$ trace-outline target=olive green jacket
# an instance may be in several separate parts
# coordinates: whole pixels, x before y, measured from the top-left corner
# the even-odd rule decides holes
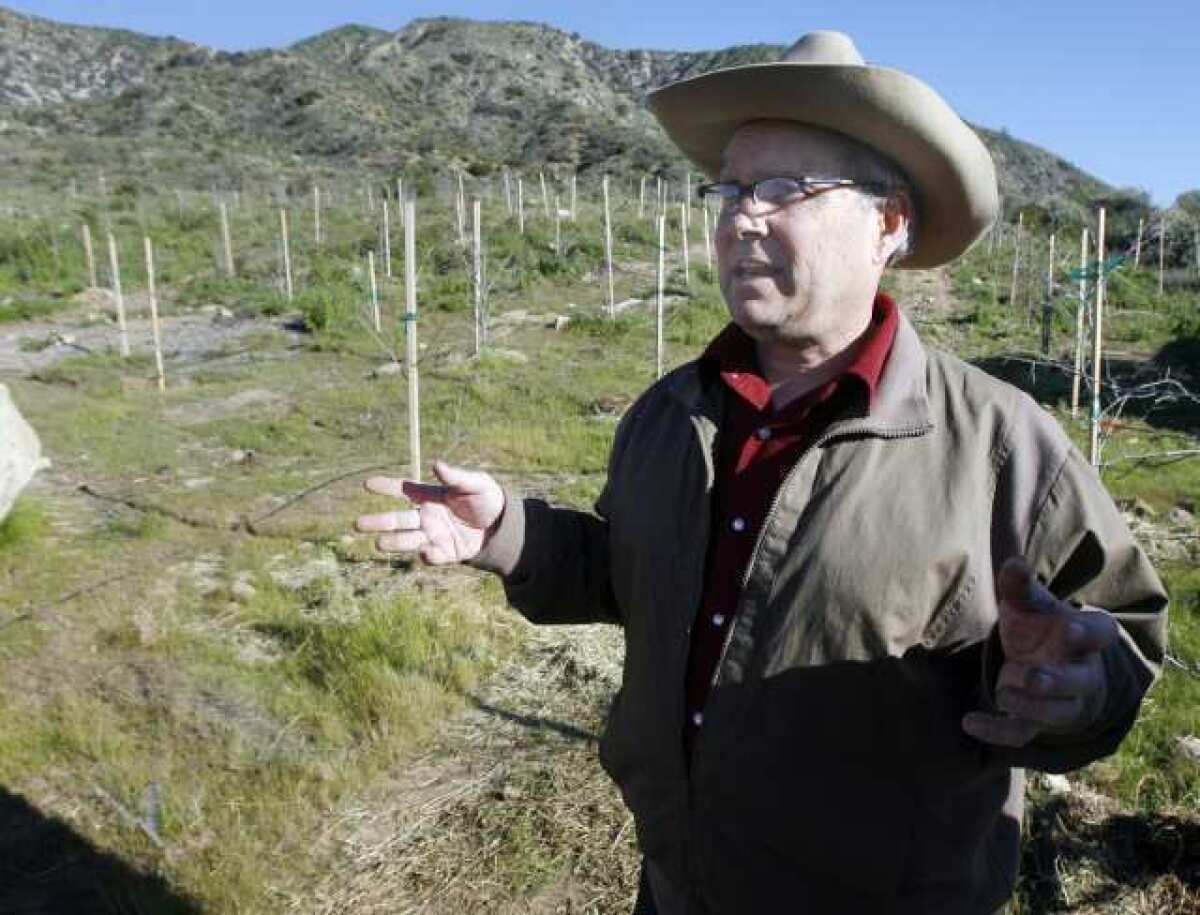
[[[1112,752],[1131,725],[1164,655],[1167,600],[1162,586],[1096,475],[1048,415],[1025,394],[950,356],[926,352],[903,316],[869,415],[840,418],[807,449],[785,478],[762,527],[690,762],[683,750],[685,668],[702,585],[724,385],[698,362],[687,364],[655,384],[631,407],[617,429],[606,486],[592,515],[509,496],[501,521],[476,565],[502,573],[509,601],[535,623],[610,621],[625,627],[624,677],[601,744],[601,759],[634,815],[641,847],[674,897],[665,908],[692,913],[991,913],[1010,895],[1016,875],[1025,768],[1070,770]],[[994,575],[1005,558],[1022,554],[1056,596],[1114,612],[1123,636],[1103,656],[1110,683],[1107,708],[1089,733],[1038,740],[1020,751],[986,747],[963,733],[959,719],[969,709],[991,707],[990,683],[1000,662]]]

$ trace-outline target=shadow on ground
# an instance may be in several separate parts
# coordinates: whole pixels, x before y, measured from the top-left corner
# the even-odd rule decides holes
[[[1121,418],[1141,420],[1160,429],[1193,434],[1200,434],[1200,338],[1189,337],[1172,340],[1151,357],[1145,361],[1111,358],[1104,360],[1106,387],[1111,383],[1124,392],[1140,384],[1169,377],[1181,383],[1194,397],[1178,396],[1178,390],[1160,388],[1158,398],[1133,399],[1122,409]],[[1025,353],[998,354],[973,361],[977,367],[1025,391],[1043,405],[1053,406],[1071,401],[1072,370],[1070,365],[1042,362]],[[1081,390],[1081,410],[1085,415],[1090,408],[1088,388],[1085,383]],[[1105,390],[1104,404],[1112,400],[1113,390]]]
[[[157,876],[139,872],[120,859],[95,847],[64,821],[48,816],[19,796],[0,788],[0,911],[6,915],[125,915],[132,913],[153,913],[157,915],[200,915],[200,905],[175,893]]]
[[[1024,911],[1032,915],[1063,912],[1105,910],[1106,904],[1118,905],[1118,899],[1133,891],[1146,898],[1158,897],[1166,907],[1135,911],[1198,911],[1190,906],[1200,906],[1200,823],[1165,814],[1110,815],[1093,819],[1071,809],[1067,799],[1058,796],[1030,805],[1021,865]]]

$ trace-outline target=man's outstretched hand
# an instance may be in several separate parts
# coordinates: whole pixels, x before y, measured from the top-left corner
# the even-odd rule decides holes
[[[377,548],[384,552],[417,552],[427,564],[438,565],[467,561],[478,555],[503,513],[505,502],[503,490],[490,474],[470,471],[437,461],[432,468],[441,485],[427,484],[387,477],[372,477],[365,482],[366,489],[377,494],[406,498],[418,508],[358,517],[356,530],[381,534],[376,541]]]
[[[997,574],[998,624],[1004,659],[997,678],[995,697],[1001,716],[974,710],[963,717],[962,726],[968,734],[986,743],[1007,747],[1022,747],[1043,732],[1062,734],[1081,732],[1093,724],[1105,705],[1108,686],[1101,652],[1118,638],[1118,625],[1109,612],[1095,609],[1081,609],[1057,598],[1037,581],[1031,567],[1021,558],[1008,559]]]

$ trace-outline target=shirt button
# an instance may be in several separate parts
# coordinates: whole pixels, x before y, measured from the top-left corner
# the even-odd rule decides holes
[[[719,627],[723,626],[726,618],[724,614],[718,613],[712,616],[712,621],[713,625]]]
[[[746,524],[744,519],[740,517],[735,517],[731,522],[731,527],[734,532],[740,532],[744,531]]]
[[[771,438],[772,432],[770,428],[766,426],[764,426],[757,429],[755,433],[756,437],[761,441],[765,441]]]
[[[703,714],[700,712],[694,712],[691,717],[692,724],[697,727],[701,727],[703,720]]]

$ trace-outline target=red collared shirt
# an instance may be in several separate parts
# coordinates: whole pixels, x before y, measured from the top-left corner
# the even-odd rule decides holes
[[[857,356],[840,376],[778,410],[772,406],[770,386],[759,370],[754,341],[732,323],[708,347],[700,360],[718,371],[730,394],[718,434],[718,467],[713,499],[713,514],[703,594],[693,627],[686,684],[686,713],[685,738],[689,750],[703,721],[703,711],[728,633],[738,612],[743,582],[757,538],[784,477],[816,437],[838,416],[868,413],[880,375],[891,350],[898,321],[895,303],[881,292],[876,297],[872,321],[860,342]]]

